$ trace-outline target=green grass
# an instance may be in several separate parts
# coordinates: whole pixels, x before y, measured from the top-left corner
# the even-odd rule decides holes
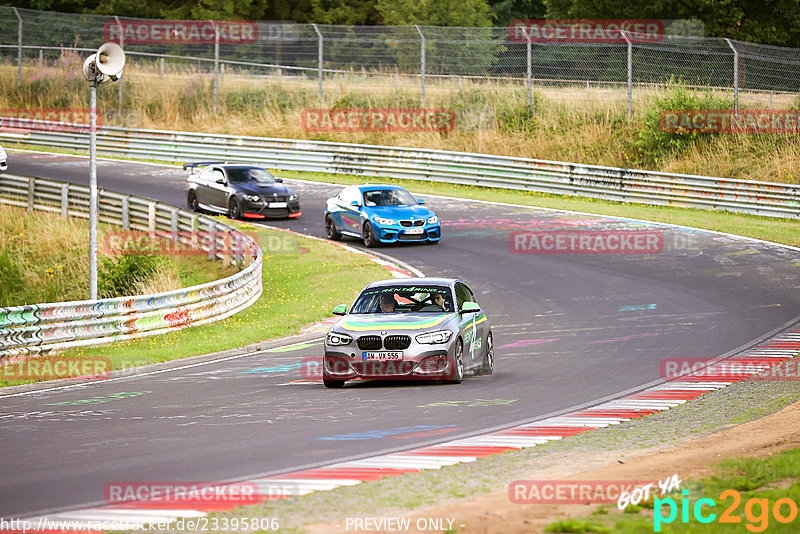
[[[333,306],[342,303],[349,303],[366,284],[374,280],[388,278],[389,274],[384,268],[360,255],[344,253],[340,246],[280,231],[239,224],[240,229],[256,233],[264,251],[263,282],[263,293],[256,303],[228,319],[207,326],[185,329],[166,334],[122,342],[106,346],[76,349],[63,353],[67,357],[88,358],[102,356],[110,357],[113,370],[122,369],[236,348],[261,341],[297,333],[301,327],[330,316]],[[16,385],[24,382],[12,381],[0,381],[0,386]]]
[[[666,523],[670,511],[669,496],[660,497],[662,502],[651,500],[645,505],[621,513],[613,506],[608,514],[593,514],[593,521],[606,530],[589,530],[599,532],[612,532],[626,534],[653,533],[655,525],[654,513],[660,513],[663,518],[660,527],[661,532],[703,533],[708,532],[797,532],[797,519],[788,524],[777,521],[774,515],[774,504],[780,499],[787,499],[797,506],[800,500],[800,449],[791,449],[775,455],[762,458],[725,460],[714,466],[714,475],[699,481],[682,481],[681,488],[688,490],[688,520],[684,523],[681,516],[682,495],[676,494],[670,496],[675,501],[676,517],[671,523]],[[701,523],[693,514],[695,503],[702,498],[712,499],[717,505],[712,508],[706,503],[702,508],[702,512],[706,517],[711,513],[716,514],[716,518],[708,524]],[[553,523],[547,527],[549,532],[588,532],[581,530],[555,530],[563,525],[580,524],[585,521],[571,518]],[[731,517],[740,516],[740,523],[721,523],[720,518],[727,509]],[[790,505],[785,500],[780,512],[784,517],[790,514]],[[756,500],[767,505],[765,510]]]

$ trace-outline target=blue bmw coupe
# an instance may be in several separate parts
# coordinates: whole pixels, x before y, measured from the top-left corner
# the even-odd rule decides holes
[[[434,244],[440,240],[441,234],[440,221],[434,212],[423,205],[425,200],[416,200],[405,188],[389,185],[355,185],[344,188],[337,196],[327,199],[325,211],[325,226],[327,237],[332,240],[339,240],[344,235],[362,239],[366,247],[373,247],[380,243],[419,242]]]

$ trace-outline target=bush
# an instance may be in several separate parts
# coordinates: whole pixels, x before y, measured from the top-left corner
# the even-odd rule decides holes
[[[661,124],[661,112],[672,110],[708,110],[733,109],[732,99],[718,97],[709,91],[701,91],[691,90],[680,82],[672,82],[664,95],[656,97],[645,113],[643,127],[639,134],[636,146],[640,153],[640,163],[647,165],[657,164],[662,166],[667,158],[685,150],[698,141],[711,139],[717,134],[692,131],[684,132],[668,132],[663,130]]]
[[[159,257],[151,255],[122,255],[117,260],[107,257],[102,257],[98,275],[98,293],[101,298],[110,298],[120,296],[132,295],[136,293],[136,285],[150,277],[159,269],[161,261]]]

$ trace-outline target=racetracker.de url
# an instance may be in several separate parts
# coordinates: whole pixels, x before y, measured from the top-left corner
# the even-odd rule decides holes
[[[23,534],[40,532],[77,531],[166,531],[203,532],[213,531],[234,532],[277,531],[280,527],[280,522],[278,518],[248,518],[204,517],[187,519],[183,518],[169,522],[122,520],[51,520],[44,517],[32,520],[0,518],[0,532],[5,533]]]

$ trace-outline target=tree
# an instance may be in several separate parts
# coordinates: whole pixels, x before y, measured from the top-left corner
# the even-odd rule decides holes
[[[492,25],[492,17],[487,0],[377,0],[377,11],[381,14],[383,25],[411,25],[416,24],[434,26],[485,27]]]

